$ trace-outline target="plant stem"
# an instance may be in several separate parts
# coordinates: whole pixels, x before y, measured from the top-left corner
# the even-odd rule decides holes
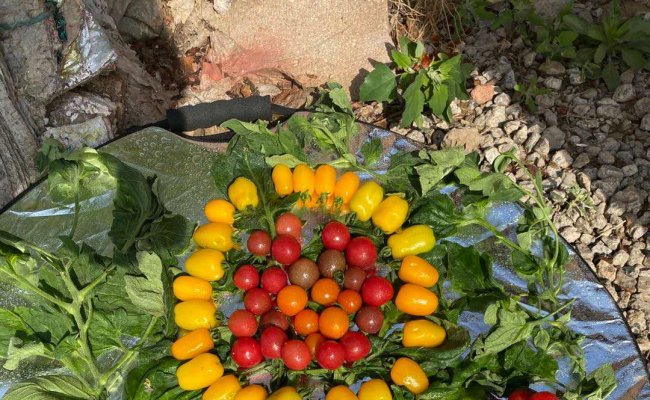
[[[97,277],[91,282],[79,291],[79,296],[81,301],[85,300],[90,292],[99,284],[103,282],[106,278],[116,267],[115,265],[111,265],[111,266],[107,268]]]
[[[66,311],[70,312],[71,303],[67,303],[49,294],[30,282],[24,277],[16,274],[11,273],[8,269],[0,268],[0,272],[1,272],[25,286],[31,291],[35,293],[45,300],[53,304]]]

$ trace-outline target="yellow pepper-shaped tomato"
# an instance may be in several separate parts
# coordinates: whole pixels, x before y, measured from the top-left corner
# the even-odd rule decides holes
[[[348,172],[343,173],[336,183],[334,189],[335,202],[345,205],[349,204],[352,197],[358,189],[360,184],[360,180],[358,176],[353,172],[348,171]]]
[[[204,393],[201,400],[233,400],[241,388],[241,386],[236,376],[232,375],[225,375],[213,383]]]
[[[224,260],[224,256],[222,252],[212,249],[200,249],[189,256],[185,263],[185,269],[191,276],[203,279],[207,281],[216,281],[221,279],[224,275],[224,270],[222,265]]]
[[[359,400],[392,400],[392,393],[388,385],[383,380],[377,379],[373,379],[363,383],[360,387],[358,394]]]
[[[272,394],[267,400],[302,400],[302,396],[299,395],[294,387],[288,386],[279,389]]]
[[[371,217],[381,202],[382,201],[384,192],[382,187],[374,181],[368,181],[361,186],[352,197],[350,201],[350,209],[357,214],[357,218],[361,221],[368,221]]]
[[[332,388],[328,393],[325,400],[358,400],[358,397],[346,386],[341,385]]]
[[[237,394],[234,399],[237,400],[266,400],[268,395],[266,389],[259,385],[250,385],[241,389]]]
[[[173,292],[176,298],[182,301],[189,300],[210,300],[212,297],[212,287],[208,281],[190,276],[178,276],[173,283]]]
[[[238,177],[228,188],[228,198],[239,211],[244,211],[249,207],[255,208],[259,205],[259,200],[256,186],[252,181],[244,177]]]
[[[431,321],[425,319],[406,321],[403,330],[403,334],[402,343],[404,347],[424,347],[429,348],[436,347],[442,344],[446,337],[446,331],[439,325]]]
[[[336,181],[336,169],[330,165],[325,164],[318,167],[315,172],[315,193],[317,200],[326,206],[330,198],[333,199],[334,195],[334,189]]]
[[[201,328],[211,329],[218,325],[215,316],[217,308],[215,304],[211,301],[199,300],[191,300],[177,303],[174,308],[175,323],[181,328],[189,330],[195,330]]]
[[[381,229],[386,234],[391,234],[398,230],[406,220],[409,208],[408,202],[399,196],[392,195],[387,197],[381,202],[372,215],[373,224]]]
[[[408,358],[404,357],[397,360],[392,367],[390,375],[393,382],[398,385],[406,387],[411,392],[417,395],[427,390],[429,383],[427,376],[418,363]]]
[[[417,316],[424,316],[432,314],[436,309],[438,305],[438,299],[437,295],[426,288],[414,284],[406,283],[399,290],[395,302],[397,309],[407,314]]]
[[[293,193],[293,177],[291,169],[287,165],[283,164],[277,164],[273,169],[272,174],[272,178],[276,192],[282,197]]]
[[[201,247],[218,250],[222,252],[226,252],[233,248],[234,245],[232,237],[234,231],[230,225],[223,223],[213,222],[198,227],[194,233],[193,238],[197,245]]]
[[[234,215],[235,209],[234,205],[226,200],[222,199],[215,199],[210,201],[204,206],[204,211],[207,218],[210,222],[217,222],[224,223],[230,225],[234,224]]]
[[[214,341],[212,338],[209,329],[201,328],[188,333],[173,343],[171,347],[171,355],[178,360],[185,360],[190,359],[207,352],[214,348]]]
[[[211,385],[216,381],[223,376],[224,369],[218,356],[210,353],[205,353],[198,356],[178,367],[176,373],[179,385],[184,391],[197,390],[205,388]]]
[[[310,207],[316,203],[317,199],[314,194],[315,190],[315,175],[313,170],[306,164],[299,164],[294,168],[293,175],[293,186],[294,192],[300,193],[300,199],[298,203],[298,207]]]
[[[432,229],[426,225],[414,225],[403,230],[403,231],[394,234],[389,237],[387,243],[391,250],[393,258],[397,259],[401,259],[408,255],[415,255],[428,252],[435,246],[435,237]]]
[[[403,282],[416,284],[427,288],[432,287],[438,282],[439,274],[436,268],[435,268],[425,260],[415,255],[408,255],[403,258],[398,274],[399,277]]]

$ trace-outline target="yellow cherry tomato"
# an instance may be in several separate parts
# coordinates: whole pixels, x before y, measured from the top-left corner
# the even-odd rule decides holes
[[[222,252],[212,249],[200,249],[189,256],[185,263],[185,269],[191,276],[203,279],[209,281],[219,281],[224,275],[224,270],[222,265],[224,260],[224,256]]]
[[[428,377],[418,363],[408,358],[404,357],[397,360],[392,367],[390,375],[393,382],[398,385],[406,387],[409,391],[416,395],[421,393],[428,389],[429,384]]]
[[[199,355],[191,360],[179,366],[176,372],[179,385],[182,389],[187,391],[203,389],[211,385],[216,381],[223,376],[224,369],[218,356],[210,353],[205,353]]]
[[[214,348],[214,342],[209,330],[205,328],[200,328],[186,334],[174,342],[171,347],[171,355],[178,360],[185,360],[193,358],[200,354],[206,353],[207,352]]]
[[[175,305],[174,312],[175,323],[181,328],[189,330],[195,330],[201,328],[211,329],[218,325],[215,316],[217,308],[215,304],[211,301],[199,300],[190,300],[181,302]]]
[[[176,298],[182,301],[189,300],[210,300],[212,297],[212,287],[208,281],[198,278],[190,276],[178,276],[173,283],[173,292]]]
[[[360,184],[360,180],[357,174],[353,172],[348,171],[348,172],[343,173],[336,183],[334,189],[335,202],[338,202],[342,205],[348,205],[352,197],[358,189]]]
[[[410,283],[404,284],[399,290],[395,302],[397,309],[407,314],[417,316],[424,316],[432,314],[436,309],[438,305],[438,299],[437,295],[426,288]]]
[[[244,177],[238,177],[228,188],[228,198],[239,211],[244,211],[250,207],[255,208],[259,205],[259,200],[256,186],[252,181]]]
[[[406,220],[409,208],[408,202],[399,196],[392,195],[385,198],[378,206],[372,215],[373,224],[381,229],[386,234],[391,234],[398,230]]]
[[[328,393],[325,400],[359,400],[357,396],[346,386],[341,385],[332,388]]]
[[[330,165],[324,164],[318,167],[315,172],[315,193],[318,200],[327,205],[329,199],[334,197],[334,189],[336,181],[336,169]]]
[[[294,387],[288,386],[279,389],[272,394],[267,400],[302,400],[302,396],[299,395]]]
[[[442,344],[446,337],[446,330],[439,325],[426,319],[421,319],[419,320],[412,320],[405,323],[403,330],[403,334],[402,343],[404,347],[422,347],[431,348],[436,347]]]
[[[425,253],[433,249],[435,245],[435,237],[432,229],[426,225],[414,225],[394,234],[389,237],[387,243],[391,251],[393,258],[397,259],[401,259],[408,255],[416,255],[421,253]]]
[[[241,386],[236,376],[232,375],[225,375],[213,383],[204,393],[201,400],[233,400],[241,388]]]
[[[315,190],[315,174],[311,167],[306,164],[299,164],[294,168],[293,175],[293,186],[294,192],[302,193],[313,194]]]
[[[237,394],[233,400],[265,400],[267,397],[267,391],[262,386],[258,385],[250,385],[241,389]]]
[[[368,221],[381,202],[382,201],[384,192],[382,187],[374,181],[368,181],[361,186],[352,197],[350,201],[350,209],[357,214],[357,218],[361,221]]]
[[[207,218],[210,222],[217,222],[224,223],[230,225],[234,224],[234,216],[235,208],[233,204],[224,199],[215,199],[210,201],[204,206],[204,211]]]
[[[282,197],[293,193],[294,190],[293,185],[293,177],[291,169],[287,165],[283,164],[277,164],[273,169],[272,174],[272,178],[276,192]]]
[[[218,250],[222,252],[226,252],[232,249],[234,245],[232,236],[234,231],[230,225],[224,223],[212,222],[198,227],[194,233],[193,238],[197,245],[201,247]]]
[[[377,379],[373,379],[362,383],[362,384],[357,395],[360,400],[392,400],[392,393],[389,387],[384,380]]]
[[[403,258],[398,274],[399,278],[404,282],[416,284],[427,288],[432,287],[438,282],[439,276],[438,270],[425,260],[415,255],[408,255]]]

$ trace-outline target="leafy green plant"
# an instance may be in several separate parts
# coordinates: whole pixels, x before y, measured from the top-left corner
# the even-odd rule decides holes
[[[471,69],[471,65],[462,63],[461,55],[450,57],[444,54],[438,54],[436,60],[426,53],[422,42],[415,42],[403,37],[400,41],[399,50],[391,50],[391,57],[395,65],[396,72],[392,71],[389,67],[383,64],[375,64],[375,69],[367,75],[360,89],[360,100],[368,101],[391,102],[398,99],[404,102],[404,109],[401,120],[401,127],[407,127],[414,123],[418,126],[422,126],[422,115],[426,108],[436,116],[451,122],[452,116],[449,106],[454,99],[468,99],[465,83]]]
[[[530,111],[534,113],[537,111],[536,96],[541,95],[547,94],[551,92],[549,88],[542,88],[537,86],[537,81],[538,79],[535,75],[528,84],[516,84],[514,88],[516,95],[526,106]]]
[[[591,23],[576,15],[572,14],[564,15],[563,20],[564,24],[579,35],[576,45],[579,49],[576,56],[577,63],[583,66],[588,78],[595,79],[603,79],[611,91],[620,84],[621,65],[634,69],[650,68],[650,21],[643,20],[639,15],[626,20],[622,20],[619,0],[614,0],[610,5],[609,13],[603,17],[599,24]]]

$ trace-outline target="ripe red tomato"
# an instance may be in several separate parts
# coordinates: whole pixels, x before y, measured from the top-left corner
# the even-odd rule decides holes
[[[369,334],[375,334],[379,332],[383,324],[384,318],[383,313],[380,308],[373,306],[364,306],[356,313],[355,321],[360,330]]]
[[[237,310],[233,312],[228,321],[228,327],[232,333],[236,337],[250,337],[254,336],[257,331],[258,327],[258,323],[256,318],[254,314],[248,311],[244,310]]]
[[[533,392],[528,389],[518,389],[514,391],[513,391],[508,398],[508,400],[530,400],[530,399],[533,394]]]
[[[262,273],[261,278],[261,284],[262,288],[266,290],[272,294],[276,294],[283,288],[288,285],[287,278],[287,274],[282,268],[278,267],[272,267],[267,269]]]
[[[343,284],[344,288],[356,291],[360,291],[361,288],[367,276],[366,271],[362,270],[358,268],[350,268],[345,271]]]
[[[263,356],[268,359],[277,359],[281,357],[281,351],[284,344],[288,339],[287,334],[281,329],[275,326],[269,326],[263,330],[260,339],[260,344]]]
[[[275,260],[284,265],[289,265],[298,260],[301,254],[301,248],[300,244],[295,237],[283,234],[276,237],[272,244],[271,254]]]
[[[255,267],[251,265],[243,265],[238,268],[233,277],[235,285],[240,289],[244,291],[247,291],[258,286],[260,278],[259,273]]]
[[[550,392],[546,391],[542,391],[542,392],[535,393],[528,399],[531,400],[559,400],[557,396],[554,394]]]
[[[275,221],[276,235],[288,235],[300,240],[302,235],[302,221],[294,214],[290,212],[286,212],[278,217]]]
[[[233,360],[234,360],[240,368],[249,368],[254,366],[263,361],[263,357],[260,345],[255,339],[247,337],[237,338],[233,344],[231,352]]]
[[[247,241],[247,247],[250,253],[256,256],[266,256],[270,253],[271,245],[271,238],[268,232],[261,230],[254,230],[250,235]]]
[[[275,326],[279,328],[284,331],[288,330],[289,325],[288,318],[281,312],[276,310],[272,310],[265,313],[261,318],[260,323],[260,327]]]
[[[302,340],[290,340],[285,342],[281,351],[281,356],[284,363],[290,370],[305,370],[311,361],[311,355],[308,347]]]
[[[377,250],[373,242],[368,237],[355,237],[349,241],[345,249],[346,260],[350,267],[356,267],[365,270],[371,269],[375,264],[377,257]]]
[[[328,340],[323,343],[317,348],[316,355],[316,359],[320,366],[326,369],[333,370],[339,368],[343,363],[345,359],[345,351],[342,345],[337,342],[332,340]]]
[[[345,362],[352,363],[362,359],[370,353],[371,349],[371,343],[367,336],[360,332],[349,331],[339,341],[343,347],[345,352]]]
[[[268,293],[264,289],[258,288],[253,288],[246,292],[244,299],[244,303],[245,309],[257,315],[261,315],[269,311],[273,306],[272,301]]]
[[[391,300],[394,294],[394,290],[392,284],[388,279],[377,276],[371,276],[365,280],[361,290],[361,293],[364,303],[371,306],[381,306]]]
[[[341,251],[345,249],[347,245],[350,240],[350,233],[346,225],[340,222],[336,221],[332,221],[325,225],[322,234],[322,240],[323,244],[326,249],[333,249]]]

